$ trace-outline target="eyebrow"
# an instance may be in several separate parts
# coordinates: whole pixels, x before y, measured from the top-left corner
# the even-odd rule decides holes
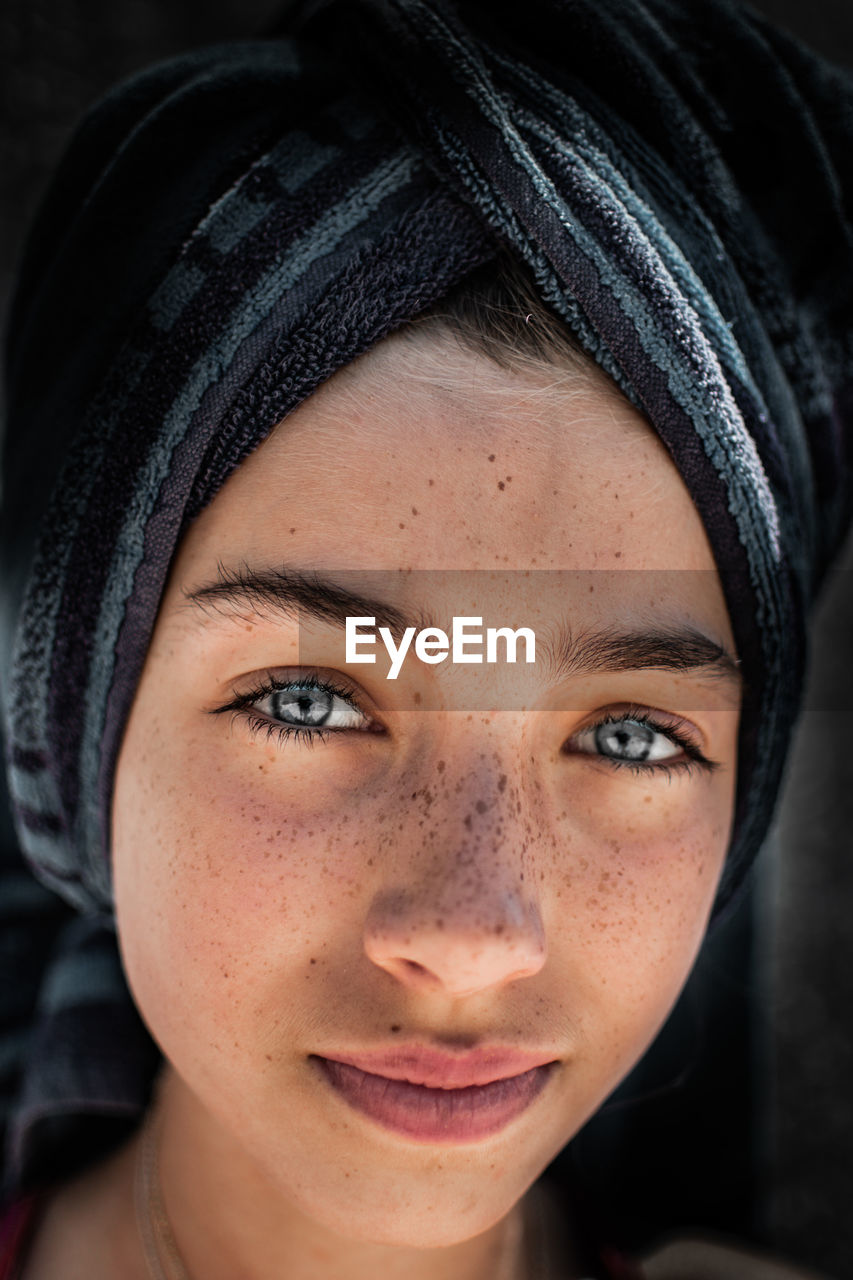
[[[344,626],[348,616],[374,616],[377,627],[386,626],[398,643],[407,627],[423,628],[434,625],[423,612],[408,614],[380,599],[354,591],[318,574],[288,568],[256,570],[245,567],[234,569],[219,565],[217,580],[184,593],[186,601],[207,613],[211,608],[227,617],[244,616],[247,610],[262,616],[279,615],[295,621],[303,613],[322,621]],[[733,691],[740,692],[743,682],[739,661],[725,646],[690,625],[675,624],[629,630],[608,629],[575,633],[563,628],[555,640],[537,636],[537,643],[544,651],[551,680],[558,681],[575,675],[655,669],[673,672],[695,672],[732,686]]]
[[[551,677],[556,680],[579,674],[658,669],[673,672],[701,672],[704,676],[729,684],[734,692],[740,692],[744,683],[739,661],[721,644],[691,626],[674,624],[663,628],[626,631],[608,630],[571,635],[564,633],[559,647],[546,644],[545,648],[551,665]]]
[[[296,621],[301,612],[322,621],[344,625],[348,616],[374,616],[377,626],[386,626],[399,644],[406,627],[414,625],[420,630],[429,624],[423,615],[414,620],[386,602],[348,589],[316,574],[290,569],[260,570],[226,568],[220,564],[216,581],[184,593],[187,601],[204,609],[210,607],[226,616],[239,616],[247,610],[262,615],[274,614]]]

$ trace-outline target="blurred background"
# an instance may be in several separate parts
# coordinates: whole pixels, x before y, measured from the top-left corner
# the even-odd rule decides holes
[[[853,714],[853,555],[848,554],[824,596],[815,642],[811,681],[775,831],[762,857],[753,894],[708,950],[693,988],[709,1050],[681,1113],[668,1102],[647,1104],[647,1118],[629,1133],[627,1163],[619,1105],[592,1134],[580,1162],[623,1203],[643,1206],[657,1175],[680,1200],[675,1219],[753,1233],[838,1280],[853,1276],[853,903],[853,753],[849,728]],[[83,111],[111,85],[149,63],[199,45],[259,34],[281,6],[278,0],[3,0],[0,16],[0,316],[4,314],[25,229],[64,143]],[[849,0],[760,0],[754,7],[826,56],[853,68],[853,2]],[[648,1135],[664,1122],[707,1149],[705,1183],[679,1165],[678,1143],[649,1152]],[[655,1068],[661,1079],[679,1076],[683,1030],[676,1029]],[[623,1184],[615,1191],[606,1157],[609,1146],[622,1144]],[[757,1188],[757,1220],[750,1224],[737,1208],[749,1198],[747,1181]],[[759,1157],[747,1170],[743,1155],[757,1133]],[[633,1093],[654,1095],[658,1081],[641,1078]]]

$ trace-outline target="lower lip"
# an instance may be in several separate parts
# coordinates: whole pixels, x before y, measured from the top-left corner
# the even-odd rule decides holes
[[[445,1143],[465,1143],[484,1139],[501,1131],[528,1108],[543,1089],[555,1064],[550,1063],[506,1079],[457,1089],[439,1089],[386,1078],[334,1060],[315,1057],[325,1078],[338,1095],[352,1107],[387,1129],[422,1142]]]

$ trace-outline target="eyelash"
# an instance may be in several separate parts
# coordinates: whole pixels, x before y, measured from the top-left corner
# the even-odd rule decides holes
[[[691,774],[699,770],[710,773],[719,768],[721,764],[705,756],[691,736],[661,713],[652,714],[642,706],[631,704],[616,711],[608,712],[576,732],[588,732],[610,724],[617,724],[630,720],[666,737],[679,746],[684,753],[684,757],[650,763],[636,760],[620,759],[602,754],[579,752],[575,754],[587,754],[604,762],[614,769],[627,769],[637,775],[645,777],[663,774],[671,776],[677,773]]]
[[[232,713],[232,719],[241,718],[246,722],[253,736],[265,736],[267,740],[276,739],[280,744],[292,739],[302,745],[310,748],[327,741],[338,732],[360,732],[356,730],[327,729],[320,726],[307,727],[279,724],[254,710],[254,704],[271,694],[293,688],[296,684],[339,697],[366,716],[357,703],[350,689],[307,672],[297,679],[277,680],[271,677],[257,685],[228,704],[213,710],[212,714]]]
[[[367,732],[371,730],[333,729],[280,724],[254,711],[254,704],[273,693],[293,688],[295,684],[339,697],[364,715],[350,689],[306,672],[297,679],[279,680],[269,678],[226,705],[213,710],[212,714],[232,713],[232,717],[244,720],[253,736],[264,736],[282,743],[292,740],[303,746],[312,748],[340,733]],[[606,713],[576,732],[590,732],[609,724],[617,724],[630,720],[666,737],[678,745],[685,754],[682,758],[649,763],[637,760],[621,760],[613,756],[579,751],[574,753],[600,760],[613,769],[627,769],[639,776],[689,774],[699,770],[710,772],[719,768],[719,763],[711,760],[704,755],[690,736],[663,716],[656,717],[643,707],[634,704]]]

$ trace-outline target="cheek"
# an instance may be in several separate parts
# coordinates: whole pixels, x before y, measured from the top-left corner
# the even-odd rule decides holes
[[[580,1021],[579,1034],[598,1060],[608,1059],[612,1085],[632,1066],[665,1020],[687,977],[703,938],[729,841],[733,791],[732,778],[716,776],[696,782],[686,779],[645,787],[639,779],[620,786],[620,803],[591,791],[572,807],[569,854],[564,861],[555,896],[560,936],[566,938],[566,967]]]
[[[623,769],[616,772],[605,766],[590,765],[573,781],[564,786],[560,799],[559,823],[565,828],[567,853],[562,888],[591,919],[601,912],[604,925],[615,910],[660,911],[661,915],[671,915],[670,907],[687,923],[709,903],[729,842],[733,808],[735,773],[733,765],[709,774],[678,772],[646,778]]]
[[[183,733],[168,736],[140,702],[129,724],[117,770],[113,822],[113,870],[119,936],[127,975],[140,1010],[159,1040],[174,1050],[192,1029],[236,1027],[272,1006],[282,1008],[284,989],[297,990],[317,957],[325,952],[328,938],[350,937],[354,927],[353,899],[360,885],[354,861],[362,856],[366,838],[355,819],[345,821],[299,799],[307,789],[270,783],[270,770],[282,763],[274,745],[257,743],[244,746],[247,764],[238,771],[223,766],[221,747]]]

